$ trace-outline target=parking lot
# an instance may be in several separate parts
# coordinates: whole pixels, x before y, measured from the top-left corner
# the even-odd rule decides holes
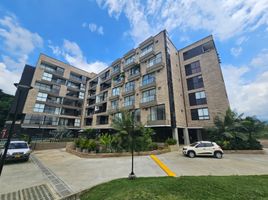
[[[37,151],[33,153],[33,157],[29,162],[25,163],[8,164],[4,166],[3,174],[0,179],[0,194],[16,191],[20,189],[43,184],[49,184],[58,193],[66,194],[76,192],[113,179],[127,177],[130,172],[131,162],[131,157],[103,158],[86,159],[78,157],[68,153],[63,149],[49,150]],[[158,155],[158,158],[172,170],[177,176],[200,175],[245,175],[268,174],[268,153],[266,149],[266,154],[226,154],[223,159],[205,158],[195,158],[191,159],[183,156],[178,152],[174,152]],[[138,177],[159,176],[166,176],[163,170],[148,156],[135,157],[135,173]]]

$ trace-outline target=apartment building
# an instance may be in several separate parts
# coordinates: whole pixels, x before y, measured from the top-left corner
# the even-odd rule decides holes
[[[202,139],[202,128],[213,125],[213,119],[217,116],[223,116],[229,105],[218,56],[212,36],[209,36],[182,49],[178,50],[169,38],[165,30],[141,43],[138,47],[127,52],[123,57],[116,60],[107,68],[98,74],[89,73],[44,55],[40,56],[32,78],[31,85],[34,89],[30,90],[23,107],[24,118],[21,123],[21,128],[36,130],[36,128],[51,130],[61,125],[77,131],[86,128],[92,128],[103,132],[110,131],[113,117],[119,116],[122,109],[132,111],[136,120],[148,127],[152,127],[155,131],[155,139],[160,141],[172,136],[183,144]]]

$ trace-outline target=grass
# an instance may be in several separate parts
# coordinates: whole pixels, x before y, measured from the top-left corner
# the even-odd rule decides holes
[[[262,176],[205,176],[193,177],[189,176],[177,178],[171,177],[138,178],[136,180],[120,179],[115,180],[93,187],[86,193],[81,196],[81,200],[163,200],[188,200],[195,199],[232,200],[239,200],[268,199],[268,175],[264,175]]]

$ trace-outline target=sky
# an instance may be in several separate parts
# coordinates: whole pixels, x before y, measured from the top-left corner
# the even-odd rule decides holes
[[[108,66],[116,59],[121,57],[128,51],[136,47],[140,42],[164,29],[168,31],[170,38],[178,49],[183,47],[211,34],[213,35],[221,61],[221,66],[223,73],[231,108],[238,112],[250,116],[254,115],[263,120],[268,120],[268,0],[146,0],[79,0],[63,0],[59,1],[51,0],[0,0],[0,89],[9,94],[14,94],[15,90],[13,83],[18,82],[25,64],[35,65],[38,59],[39,54],[43,53],[80,68],[96,73]]]

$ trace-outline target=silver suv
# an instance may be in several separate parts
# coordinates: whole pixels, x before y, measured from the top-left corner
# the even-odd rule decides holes
[[[196,156],[213,156],[216,158],[221,159],[223,156],[223,151],[220,146],[215,143],[216,142],[204,141],[200,141],[191,144],[187,146],[184,146],[182,151],[184,155],[190,157],[190,158],[194,158]]]

